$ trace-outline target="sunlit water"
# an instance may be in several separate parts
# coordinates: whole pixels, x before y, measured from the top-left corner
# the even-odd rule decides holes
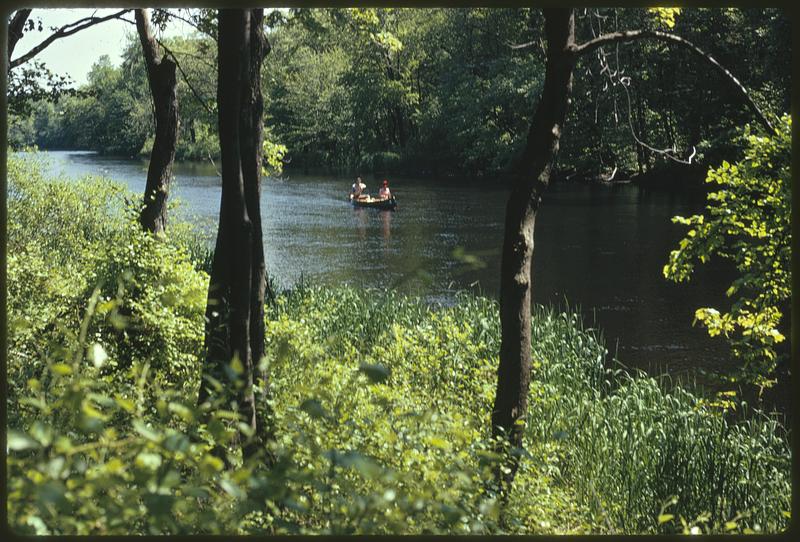
[[[696,368],[723,370],[730,362],[723,342],[710,339],[703,330],[692,326],[694,310],[701,306],[725,306],[724,292],[734,274],[719,262],[700,267],[690,283],[677,285],[663,279],[662,268],[684,230],[669,218],[699,211],[703,205],[702,194],[687,194],[685,190],[646,190],[630,184],[611,186],[564,183],[551,186],[536,218],[533,281],[534,302],[580,305],[589,326],[602,328],[608,347],[628,366],[677,375],[692,374]],[[504,209],[508,192],[506,185],[443,179],[389,179],[399,204],[395,212],[353,208],[345,199],[353,179],[323,175],[300,175],[289,172],[283,180],[265,179],[262,191],[264,239],[268,270],[281,286],[291,286],[303,277],[318,283],[394,288],[442,303],[451,302],[456,290],[469,290],[496,297],[499,289],[499,258],[502,241]],[[183,202],[177,213],[207,232],[212,243],[219,211],[220,181],[212,164],[176,164],[173,196]],[[102,157],[86,152],[51,151],[49,170],[72,178],[94,173],[125,182],[135,193],[143,193],[147,161]],[[364,178],[369,190],[376,193],[379,179]]]

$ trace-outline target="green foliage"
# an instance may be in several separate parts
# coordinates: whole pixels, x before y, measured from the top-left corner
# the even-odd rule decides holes
[[[542,65],[541,58],[531,50],[516,52],[498,41],[498,36],[521,42],[531,40],[528,22],[533,12],[527,9],[391,9],[362,8],[345,10],[296,10],[283,25],[271,31],[270,77],[264,78],[270,124],[297,164],[369,171],[455,172],[475,175],[496,173],[505,168],[527,134],[527,121],[542,79],[537,74]]]
[[[266,132],[262,146],[262,154],[264,165],[262,168],[262,174],[266,176],[279,176],[283,170],[283,161],[287,152],[287,146],[274,142],[270,137],[270,131]]]
[[[136,155],[142,147],[152,123],[149,90],[144,76],[143,65],[125,63],[119,68],[112,65],[110,59],[104,55],[93,65],[88,77],[88,83],[80,92],[65,96],[54,102],[39,101],[31,105],[29,116],[34,126],[33,140],[40,148],[96,150],[103,153],[130,156]]]
[[[670,29],[674,28],[675,24],[675,18],[681,13],[681,8],[673,8],[658,7],[654,8],[648,8],[648,10],[655,18],[658,23]]]
[[[632,129],[641,140],[658,149],[675,149],[674,154],[685,161],[696,148],[692,163],[705,168],[738,158],[743,149],[735,137],[739,127],[754,119],[734,89],[684,48],[669,46],[656,40],[640,40],[626,45],[606,49],[608,70],[603,69],[595,54],[579,59],[575,72],[573,92],[574,101],[568,112],[568,131],[563,139],[558,161],[562,168],[572,168],[588,174],[608,173],[618,166],[618,177],[664,169],[670,184],[674,185],[687,178],[692,171],[638,145],[631,134]],[[777,115],[790,107],[791,72],[788,52],[791,48],[786,14],[778,9],[696,8],[616,8],[599,11],[604,20],[591,26],[595,33],[631,29],[655,29],[669,32],[687,39],[714,57],[742,83],[762,110]],[[577,11],[576,30],[579,41],[593,39],[588,17],[582,17]],[[630,85],[614,84],[607,74],[621,69],[630,79]]]
[[[791,118],[786,114],[778,125],[779,134],[772,136],[753,135],[747,127],[744,134],[747,144],[744,159],[733,165],[725,162],[718,168],[709,170],[706,182],[717,188],[707,195],[706,214],[673,218],[673,222],[688,226],[689,230],[677,249],[671,252],[668,263],[664,268],[664,276],[677,282],[689,280],[697,262],[704,263],[714,256],[733,261],[739,274],[725,293],[734,300],[727,313],[711,307],[698,308],[695,319],[706,327],[710,336],[723,336],[731,343],[734,353],[744,362],[743,375],[761,385],[767,385],[778,360],[778,348],[785,340],[783,318],[791,298],[791,189],[790,184]]]
[[[164,242],[140,230],[135,209],[126,207],[126,202],[140,199],[120,186],[98,177],[79,180],[50,180],[42,178],[39,157],[34,154],[24,159],[14,157],[9,162],[8,290],[9,316],[9,350],[15,354],[9,364],[9,381],[15,383],[12,393],[23,388],[28,378],[40,378],[49,355],[58,356],[74,329],[78,328],[88,300],[95,291],[99,297],[92,325],[85,333],[96,338],[112,358],[103,370],[120,381],[126,380],[125,371],[136,365],[149,364],[151,371],[162,379],[161,385],[196,387],[203,330],[202,326],[207,286],[207,274],[197,271],[185,248],[169,239]],[[51,342],[62,345],[56,349]]]
[[[176,146],[176,160],[206,161],[210,157],[217,160],[220,153],[219,140],[215,128],[200,121],[188,119],[189,128],[185,128],[182,121]],[[140,152],[141,155],[149,157],[154,141],[154,134],[149,136]]]
[[[269,141],[285,145],[293,166],[415,174],[491,176],[506,172],[524,145],[544,76],[542,15],[531,8],[408,9],[388,8],[321,9],[295,8],[269,13],[268,38],[272,47],[262,70],[266,125],[273,131]],[[558,157],[559,167],[593,175],[618,168],[618,178],[674,163],[635,144],[630,124],[639,138],[658,149],[673,148],[684,160],[696,149],[693,163],[719,164],[724,158],[732,162],[742,149],[731,137],[751,117],[740,96],[684,49],[653,40],[642,40],[605,50],[609,64],[605,71],[594,54],[578,60],[567,126]],[[139,42],[133,33],[123,52],[120,68],[100,59],[87,86],[69,93],[57,76],[36,92],[13,94],[45,73],[44,68],[23,66],[11,71],[10,141],[15,148],[36,143],[41,148],[76,148],[131,155],[150,152],[154,130],[150,95]],[[597,16],[576,11],[577,40],[586,42],[599,32],[632,29],[664,29],[686,38],[714,56],[739,79],[762,109],[774,115],[789,109],[791,29],[785,13],[776,9],[660,8],[600,9]],[[216,19],[212,9],[185,12],[203,31],[162,40],[179,59],[178,96],[181,118],[176,156],[177,160],[216,160],[219,152],[216,131]],[[153,18],[160,28],[171,23],[159,12]],[[631,85],[618,84],[623,71]],[[607,74],[618,71],[615,85]],[[512,43],[531,46],[511,49]]]
[[[450,307],[435,306],[391,292],[305,286],[282,294],[266,308],[266,354],[259,367],[270,379],[255,386],[259,405],[271,407],[276,441],[270,445],[271,465],[258,456],[244,462],[234,435],[245,434],[235,406],[218,401],[196,406],[202,359],[203,310],[207,277],[191,259],[190,234],[157,237],[140,232],[121,188],[105,180],[57,181],[42,179],[35,158],[9,162],[8,509],[11,528],[24,534],[254,534],[664,532],[699,529],[712,532],[779,531],[788,525],[789,457],[788,438],[774,421],[745,409],[742,423],[725,419],[716,408],[679,389],[668,393],[653,380],[605,371],[606,350],[595,332],[583,329],[577,315],[536,308],[533,319],[534,368],[526,444],[517,478],[506,503],[497,500],[492,475],[502,459],[488,435],[500,337],[497,303],[464,294]]]
[[[57,101],[63,97],[80,95],[80,91],[73,87],[73,82],[69,76],[54,73],[42,62],[35,58],[9,71],[7,100],[8,99],[8,112],[13,115],[28,116],[35,104]]]

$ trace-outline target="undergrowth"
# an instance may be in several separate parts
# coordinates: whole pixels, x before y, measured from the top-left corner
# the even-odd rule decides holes
[[[500,458],[488,437],[500,338],[497,303],[465,294],[449,307],[428,306],[424,301],[392,292],[301,285],[276,297],[266,313],[267,354],[260,364],[269,376],[269,396],[259,389],[259,400],[271,402],[277,439],[271,451],[276,460],[270,469],[257,458],[246,462],[233,450],[238,421],[231,405],[196,406],[202,359],[203,315],[207,283],[201,246],[186,226],[176,225],[167,237],[155,238],[140,232],[128,200],[137,199],[107,180],[44,180],[36,160],[12,158],[9,163],[8,308],[8,508],[10,525],[27,534],[324,533],[553,533],[777,532],[789,525],[790,463],[789,436],[777,421],[755,410],[735,422],[682,387],[667,390],[656,379],[604,368],[607,353],[597,332],[584,329],[578,316],[536,306],[533,319],[533,374],[525,451],[513,490],[504,504],[492,493],[491,474]],[[218,444],[230,449],[230,468],[211,452]]]

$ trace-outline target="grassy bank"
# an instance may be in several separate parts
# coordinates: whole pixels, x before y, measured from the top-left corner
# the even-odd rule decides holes
[[[237,422],[225,404],[203,413],[194,404],[200,376],[206,276],[196,258],[190,228],[174,224],[167,239],[157,240],[140,232],[121,188],[104,180],[60,181],[42,179],[33,160],[9,163],[8,309],[9,519],[15,530],[28,533],[447,533],[680,532],[694,528],[707,532],[779,531],[789,524],[790,468],[789,438],[776,422],[754,411],[735,424],[682,388],[667,392],[654,379],[604,370],[605,349],[597,332],[583,328],[578,316],[537,307],[533,318],[534,370],[525,457],[508,503],[502,507],[486,482],[497,459],[487,438],[499,344],[498,310],[494,301],[464,294],[452,307],[429,307],[422,300],[387,292],[301,286],[280,295],[267,311],[267,354],[261,366],[269,377],[269,397],[259,388],[260,401],[272,403],[276,437],[274,468],[233,458],[229,470],[210,451],[215,444],[229,444]]]

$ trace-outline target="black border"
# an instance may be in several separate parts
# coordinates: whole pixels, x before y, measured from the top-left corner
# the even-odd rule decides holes
[[[0,86],[3,90],[0,100],[0,240],[0,284],[0,349],[0,381],[4,393],[7,388],[7,292],[6,288],[7,176],[7,23],[9,15],[18,8],[142,7],[139,3],[128,0],[36,0],[30,1],[4,0],[0,12],[0,35],[1,53]],[[147,536],[21,536],[10,530],[6,503],[7,485],[6,451],[7,407],[3,392],[0,407],[3,440],[2,455],[3,468],[0,477],[2,485],[2,509],[0,513],[2,540],[69,540],[73,539],[130,540],[164,539],[221,541],[231,538],[282,540],[308,540],[345,538],[336,535],[254,536],[215,535]],[[261,7],[354,7],[358,6],[381,7],[508,7],[527,6],[538,7],[562,7],[566,2],[555,0],[520,1],[516,0],[290,0],[276,1],[268,0],[256,3]],[[792,229],[792,314],[800,315],[800,243],[800,185],[794,172],[800,171],[800,153],[796,152],[800,129],[796,124],[800,95],[800,61],[792,63],[791,113],[793,121],[792,142]],[[683,7],[780,7],[787,13],[792,30],[792,50],[797,52],[800,45],[797,23],[798,4],[785,0],[765,4],[756,0],[649,1],[635,0],[615,0],[604,2],[582,0],[575,7],[596,6],[652,7],[656,5]],[[747,540],[793,540],[800,531],[800,507],[798,503],[798,473],[800,462],[797,453],[800,438],[797,431],[800,418],[800,401],[790,395],[792,415],[791,429],[792,461],[792,517],[789,528],[785,533],[760,535],[702,535],[695,537],[700,540],[730,539],[739,536],[747,536]],[[443,535],[435,537],[453,540],[566,540],[587,539],[602,541],[633,538],[662,540],[685,539],[685,535],[525,535],[485,536]],[[253,7],[254,2],[210,0],[176,1],[151,0],[146,3],[148,7]],[[800,320],[796,317],[791,320],[791,358],[790,369],[793,376],[792,390],[796,391],[800,365]],[[359,535],[358,540],[426,540],[434,537],[423,535],[393,535],[389,536]]]

